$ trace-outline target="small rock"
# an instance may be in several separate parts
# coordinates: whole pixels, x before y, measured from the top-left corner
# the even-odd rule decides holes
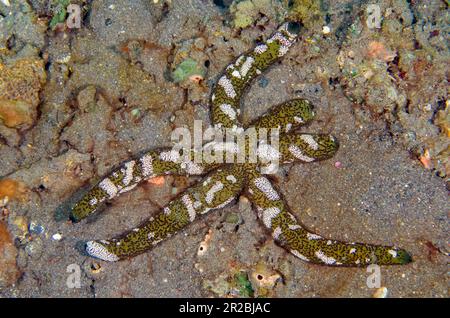
[[[13,221],[13,225],[15,225],[16,229],[15,231],[14,229],[14,235],[21,240],[24,240],[27,235],[29,234],[28,229],[28,222],[26,217],[22,216],[17,216]]]
[[[200,273],[203,273],[204,272],[204,268],[202,264],[198,263],[195,263],[194,266]]]
[[[13,65],[7,65],[0,63],[0,119],[5,126],[12,128],[22,125],[31,125],[37,116],[37,108],[40,102],[39,93],[46,81],[46,74],[43,60],[39,59],[21,59],[16,61]]]
[[[42,234],[45,230],[45,228],[41,225],[35,222],[36,221],[31,221],[29,225],[29,230],[31,233],[38,234]]]
[[[7,178],[0,180],[0,199],[4,199],[7,198],[6,201],[5,205],[9,200],[14,199],[24,199],[26,194],[27,190],[24,184],[18,181],[11,179],[5,179]],[[1,114],[0,117],[1,119]]]
[[[388,289],[385,287],[381,287],[377,289],[373,295],[373,298],[387,298],[388,294]]]
[[[328,26],[323,26],[322,31],[323,34],[326,35],[330,33],[331,32],[331,28]]]
[[[271,296],[271,292],[275,286],[278,281],[281,280],[281,275],[263,263],[258,263],[255,267],[251,274],[250,279],[252,283],[252,286],[256,287],[256,292],[258,296]]]
[[[211,238],[212,231],[210,229],[207,234],[205,236],[204,240],[200,243],[197,254],[198,256],[202,256],[207,252]]]
[[[57,233],[53,235],[52,234],[52,239],[56,241],[60,241],[63,237],[62,234],[58,233]]]

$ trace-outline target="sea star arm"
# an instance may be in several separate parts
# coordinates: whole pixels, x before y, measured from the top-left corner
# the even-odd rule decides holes
[[[338,148],[338,144],[333,136],[325,134],[323,134],[289,133],[291,134],[284,134],[279,137],[278,144],[274,144],[273,140],[269,143],[265,142],[264,140],[259,142],[257,151],[260,168],[260,172],[264,174],[273,174],[279,163],[283,164],[297,162],[312,162],[330,158],[334,155]]]
[[[221,208],[227,205],[235,199],[241,191],[243,186],[242,168],[237,165],[233,167],[226,167],[219,169],[215,172],[184,192],[162,209],[156,216],[152,217],[141,225],[134,229],[118,237],[108,240],[89,241],[86,245],[86,252],[92,256],[108,261],[116,261],[140,254],[150,249],[163,240],[171,236],[191,223],[199,216],[211,210]]]
[[[331,158],[336,152],[339,146],[337,140],[332,135],[326,134],[293,133],[281,135],[279,141],[279,149],[281,156],[281,163],[304,162],[312,162]]]
[[[211,96],[212,112],[212,118],[213,124],[219,127],[230,128],[236,128],[241,126],[239,121],[240,109],[240,100],[245,90],[254,78],[255,78],[281,57],[285,55],[289,49],[296,40],[300,29],[298,23],[289,22],[281,25],[275,33],[266,41],[258,45],[250,52],[240,55],[234,62],[227,66],[223,74],[220,76]]]
[[[314,117],[313,105],[307,100],[303,99],[293,99],[275,106],[271,107],[271,109],[257,120],[248,126],[253,127],[258,131],[263,128],[269,129],[278,128],[281,134],[286,133],[310,122]]]
[[[255,173],[249,181],[247,189],[249,198],[258,211],[258,215],[266,227],[270,230],[275,241],[295,256],[305,261],[317,264],[336,266],[365,266],[371,264],[387,265],[404,264],[411,262],[411,256],[404,250],[391,246],[383,246],[359,243],[347,243],[335,240],[327,239],[310,231],[298,222],[283,199],[280,193],[266,177]]]
[[[135,159],[126,162],[114,170],[86,192],[73,206],[71,210],[71,217],[72,221],[77,222],[98,211],[103,207],[106,202],[115,198],[121,194],[131,190],[142,181],[153,177],[170,174],[187,175],[203,175],[218,165],[211,163],[197,163],[194,159],[194,152],[183,158],[178,151],[167,149],[162,149],[147,152]]]

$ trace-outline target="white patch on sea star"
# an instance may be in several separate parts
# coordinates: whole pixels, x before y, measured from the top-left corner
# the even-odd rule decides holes
[[[294,117],[294,121],[297,123],[301,123],[299,124],[304,123],[304,121],[301,117],[295,116]]]
[[[280,198],[278,194],[273,188],[270,182],[267,178],[263,177],[259,177],[254,180],[254,182],[255,186],[262,192],[263,192],[268,199],[272,201],[279,200]]]
[[[126,169],[124,175],[124,177],[122,181],[125,186],[128,186],[132,180],[133,178],[133,174],[135,163],[135,161],[130,161],[124,164]]]
[[[191,199],[188,194],[184,195],[183,194],[182,200],[188,212],[190,222],[192,222],[194,221],[196,216],[196,212]]]
[[[142,170],[143,177],[149,177],[153,175],[153,165],[152,163],[153,159],[151,155],[150,154],[146,154],[148,155],[145,155],[141,158],[140,159]]]
[[[215,209],[219,209],[224,207],[234,200],[234,197],[233,196],[227,199],[227,200],[220,204],[213,208]]]
[[[241,69],[240,70],[240,74],[244,77],[246,76],[248,72],[251,68],[255,60],[254,59],[254,58],[249,56],[242,65]]]
[[[156,245],[163,240],[161,239],[155,241],[154,242],[153,240],[152,245]]]
[[[227,180],[234,184],[234,183],[238,182],[237,181],[236,177],[232,175],[228,175],[226,178],[226,180]]]
[[[305,155],[303,153],[296,145],[293,144],[289,146],[289,150],[294,157],[305,162],[311,162],[315,160],[315,159]]]
[[[197,209],[203,204],[199,201],[195,201],[193,204],[194,208]]]
[[[310,148],[314,149],[312,150],[316,150],[320,147],[319,146],[315,139],[310,135],[300,135],[300,138],[308,144]]]
[[[275,240],[278,240],[280,236],[282,233],[282,231],[280,227],[279,226],[274,230],[272,235]]]
[[[336,263],[336,259],[332,258],[334,257],[329,257],[324,254],[321,250],[315,252],[316,257],[326,264],[331,265]]]
[[[241,75],[238,70],[235,70],[231,73],[232,75],[233,76],[240,79],[241,77]]]
[[[271,207],[266,209],[262,212],[262,219],[267,228],[271,228],[272,224],[272,220],[279,215],[280,211],[281,212],[279,208],[275,207]]]
[[[218,181],[210,188],[210,189],[206,194],[205,201],[209,204],[211,204],[214,199],[214,196],[216,192],[221,191],[224,187],[222,182]]]
[[[170,151],[162,152],[160,154],[160,159],[167,162],[173,162],[175,163],[179,161],[180,159],[180,155],[178,151],[174,150],[168,150]]]
[[[290,250],[291,253],[300,259],[305,261],[309,261],[309,259],[303,255],[298,252],[297,250]]]
[[[216,152],[220,152],[231,153],[235,154],[239,152],[239,148],[237,143],[233,142],[213,142],[209,143],[204,146],[205,150],[212,147],[212,149]]]
[[[313,240],[322,239],[322,237],[316,234],[311,233],[307,233],[307,236],[308,240]]]
[[[211,180],[211,177],[209,177],[203,182],[203,186],[204,186],[208,185]]]
[[[388,253],[392,255],[393,258],[396,258],[397,256],[397,252],[394,250],[388,250]]]
[[[219,85],[224,89],[226,95],[230,98],[234,99],[237,95],[231,82],[225,75],[219,79],[218,84]]]
[[[243,55],[239,56],[239,57],[236,61],[234,65],[237,66],[239,66],[242,61],[245,57],[246,56]]]
[[[181,168],[185,170],[189,175],[198,175],[203,173],[203,168],[198,164],[192,161],[187,161],[180,164]]]
[[[267,144],[260,144],[257,149],[257,154],[260,159],[264,162],[267,162],[275,160],[279,160],[281,156],[280,152],[272,146]]]
[[[86,252],[90,255],[97,258],[107,261],[114,262],[119,260],[119,257],[116,255],[107,250],[107,248],[101,244],[97,242],[93,241],[90,241],[86,243]]]
[[[285,128],[285,132],[289,132],[291,130],[292,126],[292,124],[290,123],[288,123]]]
[[[106,178],[99,183],[99,187],[107,193],[110,199],[116,196],[118,192],[118,188],[116,186],[109,178]]]
[[[119,193],[122,193],[127,192],[133,189],[137,186],[137,183],[134,184],[130,186],[126,187],[125,187],[121,189],[120,189]]]
[[[267,45],[263,44],[260,44],[255,47],[254,51],[256,54],[260,54],[264,53],[268,49]]]
[[[229,104],[221,104],[219,107],[223,113],[227,115],[231,120],[235,120],[236,118],[236,112],[234,108]]]

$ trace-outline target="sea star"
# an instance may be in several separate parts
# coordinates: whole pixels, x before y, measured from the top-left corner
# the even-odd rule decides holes
[[[358,243],[347,243],[325,238],[310,231],[299,223],[289,209],[282,196],[264,172],[274,161],[284,163],[316,161],[331,158],[338,149],[338,143],[332,135],[295,133],[294,130],[312,120],[314,114],[311,102],[301,99],[291,100],[276,106],[248,127],[243,127],[239,120],[241,97],[250,82],[286,53],[298,38],[300,27],[298,23],[286,22],[266,41],[258,45],[250,52],[242,55],[233,63],[229,65],[219,79],[211,95],[212,111],[212,120],[217,130],[230,129],[240,135],[245,134],[245,146],[250,146],[250,139],[245,133],[253,130],[257,134],[256,162],[249,162],[250,152],[242,151],[238,142],[210,142],[201,149],[222,158],[232,155],[233,164],[225,164],[203,160],[195,160],[198,152],[192,149],[182,156],[178,150],[168,149],[150,151],[135,159],[126,162],[91,189],[71,209],[71,219],[76,222],[99,210],[104,203],[133,188],[143,180],[167,174],[206,175],[204,179],[188,189],[173,200],[156,215],[137,227],[116,238],[86,242],[86,252],[92,256],[108,261],[117,261],[145,252],[182,229],[206,212],[226,206],[244,192],[255,207],[262,222],[270,230],[275,241],[298,258],[312,263],[336,266],[363,266],[371,264],[389,265],[410,263],[411,257],[405,250],[390,246],[382,246]],[[263,130],[274,128],[279,132],[279,142],[276,146],[261,139]],[[235,162],[238,155],[244,155],[246,160]]]

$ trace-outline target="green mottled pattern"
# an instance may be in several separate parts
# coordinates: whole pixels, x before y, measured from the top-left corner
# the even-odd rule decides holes
[[[263,222],[272,232],[275,240],[282,246],[296,256],[306,261],[313,263],[334,266],[365,266],[371,264],[387,265],[404,264],[411,261],[409,254],[404,250],[388,246],[381,246],[358,243],[348,243],[324,238],[308,230],[299,223],[286,205],[279,191],[272,185],[272,190],[276,193],[279,199],[269,199],[267,195],[255,184],[255,180],[266,177],[254,173],[248,184],[248,196],[257,208],[259,215]]]
[[[287,31],[287,24],[283,24],[273,36],[267,42],[260,44],[265,46],[265,50],[262,52],[255,49],[246,54],[239,56],[234,63],[228,65],[224,72],[219,78],[219,80],[214,89],[212,94],[211,101],[212,106],[211,111],[212,120],[213,124],[228,128],[237,127],[241,126],[239,121],[240,105],[241,98],[245,90],[254,79],[280,58],[280,48],[283,44],[280,41],[278,36],[280,35],[289,41],[289,46],[294,43],[298,34],[298,30],[291,30]],[[232,97],[228,96],[225,89],[220,85],[220,78],[226,78],[230,81],[237,96]],[[230,105],[236,113],[235,118],[231,118],[224,113],[219,107],[224,104]],[[247,71],[243,72],[243,66],[250,61],[253,61]]]
[[[92,214],[101,208],[103,204],[107,197],[107,193],[96,185],[85,194],[80,200],[76,202],[71,211],[70,217],[73,222],[77,222],[86,217]],[[90,202],[95,199],[98,203],[91,204]]]
[[[218,165],[205,163],[194,165],[193,160],[194,152],[190,153],[188,157],[184,161],[180,155],[178,160],[165,160],[161,159],[161,154],[169,154],[172,150],[168,148],[146,152],[137,158],[124,163],[114,170],[94,186],[72,207],[71,216],[72,221],[77,222],[100,210],[104,205],[104,203],[133,188],[142,181],[153,177],[170,174],[185,175],[201,175],[210,171]],[[99,187],[101,183],[108,180],[112,182],[117,189],[116,195],[108,195],[107,191]],[[124,181],[125,175],[127,171],[127,167],[131,163],[133,164],[132,168],[128,168],[132,170],[132,177],[126,185]],[[151,166],[144,167],[146,164]]]
[[[306,162],[322,160],[331,158],[336,152],[338,148],[338,144],[336,140],[333,136],[324,134],[312,134],[301,133],[297,134],[288,134],[280,136],[279,144],[280,152],[282,155],[281,163],[302,162]],[[317,148],[313,148],[306,140],[307,138],[314,140],[317,145]],[[296,156],[296,152],[292,150],[295,145],[302,152],[303,156]],[[312,160],[308,160],[309,157]]]
[[[292,130],[294,130],[310,122],[314,117],[313,106],[309,101],[302,99],[294,99],[273,107],[265,114],[252,124],[250,125],[258,129],[261,128],[280,128],[280,133],[286,133]]]

